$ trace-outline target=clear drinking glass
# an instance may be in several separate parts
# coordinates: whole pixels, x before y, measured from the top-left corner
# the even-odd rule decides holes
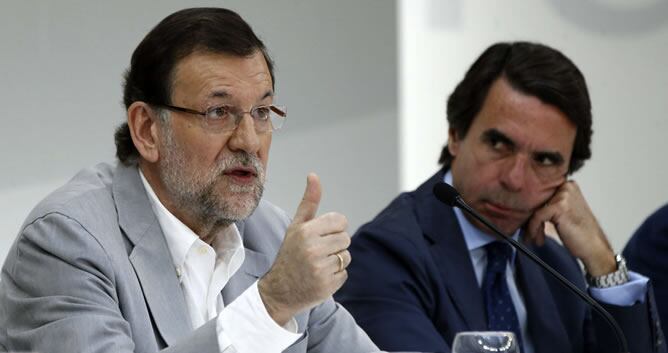
[[[494,331],[480,331],[478,332],[460,332],[455,337],[452,348],[452,353],[491,353],[495,352],[512,353],[520,353],[519,346],[515,336],[512,332]]]

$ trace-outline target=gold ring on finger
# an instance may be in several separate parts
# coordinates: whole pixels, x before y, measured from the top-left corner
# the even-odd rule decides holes
[[[340,272],[344,270],[344,260],[340,253],[335,253],[339,261],[339,267],[337,272]]]

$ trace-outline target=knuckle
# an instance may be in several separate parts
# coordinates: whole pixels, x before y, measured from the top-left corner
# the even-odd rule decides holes
[[[343,231],[347,228],[348,224],[348,222],[346,216],[340,213],[336,212],[330,212],[324,215],[324,216],[327,220],[332,226],[335,229],[339,231]]]
[[[348,225],[348,220],[346,216],[342,214],[338,214],[339,218],[339,221],[341,225],[344,229],[347,229]]]
[[[342,256],[344,257],[345,261],[345,267],[347,267],[351,264],[352,260],[352,256],[351,255],[348,251],[344,251]]]
[[[348,249],[351,244],[351,238],[347,232],[344,232],[343,235],[343,245],[344,249],[347,249]],[[348,252],[347,250],[345,251]]]
[[[321,218],[328,220],[332,220],[335,216],[336,213],[334,212],[328,212],[321,215]]]
[[[555,204],[555,206],[562,210],[564,210],[568,208],[569,203],[567,199],[565,198],[560,198]]]

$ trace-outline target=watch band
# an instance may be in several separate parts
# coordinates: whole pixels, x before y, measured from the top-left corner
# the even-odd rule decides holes
[[[593,287],[600,288],[607,288],[624,284],[629,281],[629,276],[627,267],[626,262],[624,258],[621,254],[615,254],[615,260],[617,264],[617,271],[604,275],[594,277],[587,274],[586,278],[588,283]]]

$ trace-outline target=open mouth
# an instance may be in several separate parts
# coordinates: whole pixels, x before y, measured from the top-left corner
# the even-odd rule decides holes
[[[235,167],[226,170],[223,174],[226,176],[230,177],[239,182],[249,182],[253,180],[257,177],[257,174],[253,168],[241,167]]]

